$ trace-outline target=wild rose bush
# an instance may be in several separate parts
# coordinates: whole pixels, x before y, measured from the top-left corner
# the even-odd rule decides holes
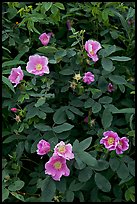
[[[127,3],[115,2],[91,2],[79,3],[41,2],[37,3],[5,2],[2,5],[2,47],[3,51],[2,60],[2,115],[3,119],[2,128],[3,143],[2,148],[2,201],[9,202],[89,202],[110,202],[135,201],[135,94],[134,78],[135,44],[135,7],[134,2]]]

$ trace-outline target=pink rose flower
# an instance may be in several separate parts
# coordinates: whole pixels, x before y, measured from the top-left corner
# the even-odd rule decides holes
[[[27,64],[26,69],[29,73],[33,73],[32,74],[41,76],[45,74],[45,73],[48,74],[49,74],[49,69],[47,65],[48,65],[48,58],[44,56],[40,56],[36,54],[29,57],[29,62]]]
[[[39,38],[39,39],[44,46],[45,46],[49,43],[52,33],[51,32],[47,34],[45,33],[41,34]]]
[[[87,72],[84,74],[83,81],[84,82],[88,84],[91,84],[89,83],[94,82],[94,74],[91,73],[91,72]]]
[[[60,179],[63,175],[65,176],[69,176],[70,172],[70,171],[67,166],[66,163],[66,159],[57,155],[54,155],[54,157],[53,155],[45,165],[45,174],[51,175],[54,180],[60,181]]]
[[[102,48],[99,42],[91,40],[87,40],[89,41],[86,41],[85,45],[85,49],[88,53],[88,55],[91,59],[92,57],[92,59],[94,62],[98,61],[97,51]]]
[[[11,111],[16,113],[18,110],[17,108],[11,108]]]
[[[62,141],[56,145],[54,149],[54,154],[52,155],[58,155],[68,160],[73,159],[74,158],[74,154],[72,152],[72,145],[70,144],[64,145],[66,144]]]
[[[22,70],[20,66],[17,68],[12,68],[10,75],[8,78],[9,79],[11,83],[15,83],[14,87],[15,87],[19,84],[21,80],[23,80],[24,75]]]
[[[116,147],[116,153],[119,154],[123,154],[123,151],[126,151],[129,147],[129,143],[128,145],[129,140],[125,137],[121,137],[123,138],[120,138]]]
[[[43,155],[47,154],[50,150],[50,144],[46,141],[42,139],[42,141],[41,139],[37,145],[37,149],[38,148],[36,151],[38,155]]]
[[[112,83],[109,83],[107,88],[108,92],[113,92],[114,91],[114,87],[113,87]]]
[[[100,144],[104,144],[105,148],[107,148],[109,150],[115,150],[119,141],[120,138],[119,137],[117,133],[112,131],[107,131],[102,134],[105,136],[105,137],[100,140]]]

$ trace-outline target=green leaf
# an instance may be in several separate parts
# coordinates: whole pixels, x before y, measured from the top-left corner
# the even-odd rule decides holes
[[[75,126],[68,123],[64,123],[64,124],[57,126],[56,126],[52,128],[55,133],[61,133],[65,131],[71,130],[71,129]]]
[[[118,75],[113,75],[109,76],[109,79],[116,84],[126,84],[127,82],[124,78]]]
[[[125,163],[121,161],[120,165],[117,170],[118,177],[122,179],[126,179],[129,175],[129,172],[128,168]]]
[[[94,166],[94,169],[98,171],[102,171],[109,168],[109,163],[107,161],[100,159],[101,160],[97,160],[97,164],[98,165]]]
[[[99,89],[93,88],[88,89],[90,90],[92,94],[92,98],[95,99],[99,98],[102,94],[102,91]]]
[[[74,192],[73,192],[69,190],[66,192],[66,201],[69,202],[73,202],[74,198]]]
[[[70,69],[65,69],[59,72],[59,73],[63,75],[73,75],[74,74],[74,70]]]
[[[47,11],[51,8],[52,4],[52,2],[43,2],[43,6],[46,11]]]
[[[101,104],[97,102],[94,102],[93,106],[92,104],[92,112],[94,113],[98,113],[101,109]]]
[[[95,181],[98,188],[104,192],[109,192],[111,189],[111,185],[109,181],[102,175],[99,173],[95,173]]]
[[[40,97],[36,103],[35,102],[35,107],[37,107],[42,106],[45,102],[46,98],[42,97],[41,98]]]
[[[105,104],[110,103],[112,102],[112,98],[108,96],[103,96],[105,97],[101,97],[99,100],[99,103]]]
[[[53,54],[52,55],[58,50],[54,47],[50,46],[44,46],[37,49],[39,52],[46,54],[45,55]]]
[[[110,127],[113,119],[113,115],[111,113],[108,109],[105,109],[103,112],[101,120],[102,124],[104,128],[105,129]]]
[[[41,202],[51,202],[55,194],[56,188],[55,182],[54,182],[52,178],[48,177],[44,179],[42,185],[43,183],[41,190],[42,190],[41,197]]]
[[[89,98],[86,102],[85,100],[84,107],[85,108],[89,108],[93,106],[94,102],[95,101],[91,98]]]
[[[29,108],[27,113],[26,114],[26,120],[30,119],[31,118],[32,118],[37,115],[38,112],[36,107],[32,107],[30,108]]]
[[[17,139],[17,136],[13,136],[15,135],[11,136],[7,138],[3,141],[3,144],[9,143]]]
[[[90,138],[86,138],[85,140],[81,141],[79,145],[80,145],[79,149],[81,150],[79,151],[87,149],[90,145],[92,141],[92,137],[88,137]]]
[[[116,112],[116,114],[119,113],[123,113],[127,114],[127,113],[131,114],[131,113],[135,114],[135,108],[125,108],[123,109],[113,110],[114,115]]]
[[[9,80],[9,79],[4,76],[2,76],[2,79],[3,83],[4,83],[15,93],[14,87],[13,86]]]
[[[83,151],[81,151],[77,152],[77,153],[79,157],[83,162],[89,166],[95,167],[93,166],[97,165],[97,161],[92,155],[88,153]]]
[[[15,65],[27,64],[23,61],[15,60],[9,60],[11,61],[7,61],[2,64],[2,67],[7,67]]]
[[[58,2],[54,4],[55,6],[62,10],[65,10],[65,8],[63,4]]]
[[[113,71],[113,64],[111,60],[107,58],[102,58],[101,63],[104,70],[109,72]]]
[[[63,107],[59,108],[54,114],[53,117],[54,123],[58,124],[62,124],[62,123],[66,122],[67,118],[66,119],[66,114],[64,108],[65,107]]]
[[[6,200],[8,198],[9,194],[9,190],[6,188],[2,188],[2,202]]]
[[[131,174],[131,175],[135,176],[135,161],[132,161],[128,162],[128,167],[129,171]]]
[[[24,197],[21,195],[15,192],[10,192],[13,196],[22,201],[25,202]]]
[[[42,123],[37,123],[39,124],[35,124],[34,127],[39,130],[42,131],[51,131],[51,127]]]
[[[135,8],[134,10],[131,6],[128,11],[127,17],[126,20],[130,19],[131,18],[135,15]]]
[[[66,189],[66,180],[67,179],[63,178],[58,182],[56,182],[56,187],[58,191],[59,189],[59,192],[64,193],[65,193]]]
[[[74,113],[80,116],[84,116],[82,115],[85,114],[78,109],[72,106],[68,106],[69,110]]]
[[[21,189],[22,189],[25,184],[24,181],[18,180],[13,183],[9,185],[8,189],[11,191],[17,191]]]
[[[24,141],[20,142],[19,142],[16,149],[17,160],[19,160],[21,157],[23,153],[24,149]]]
[[[117,171],[118,167],[119,169],[120,164],[120,160],[117,158],[110,158],[109,163],[111,168],[114,172]]]
[[[132,59],[130,57],[120,56],[112,56],[114,57],[109,57],[109,59],[116,61],[128,61]]]
[[[68,118],[68,119],[73,120],[75,119],[75,115],[70,111],[69,110],[65,110],[66,114]]]
[[[84,182],[88,181],[91,177],[93,173],[93,172],[91,167],[87,167],[79,171],[79,173],[78,178],[80,182]]]

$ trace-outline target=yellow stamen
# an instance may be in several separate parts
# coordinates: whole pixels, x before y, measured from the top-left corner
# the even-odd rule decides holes
[[[109,137],[108,142],[109,145],[113,144],[114,140],[114,138],[113,137]]]
[[[119,145],[122,145],[122,143],[123,142],[119,141]]]
[[[94,53],[93,49],[91,52],[90,50],[90,54],[93,55]]]
[[[61,153],[64,153],[66,150],[65,146],[63,145],[58,147],[58,151]]]
[[[59,170],[57,169],[61,169],[62,165],[61,162],[57,161],[59,162],[55,162],[54,165],[55,169]]]
[[[42,70],[42,65],[41,64],[37,64],[36,66],[36,70],[38,70],[38,71]]]

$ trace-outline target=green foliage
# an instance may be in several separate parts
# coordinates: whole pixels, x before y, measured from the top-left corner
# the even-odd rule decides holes
[[[3,121],[2,126],[2,139],[3,143],[2,152],[2,202],[98,202],[135,202],[135,75],[135,2],[67,2],[2,2],[2,9],[2,117]],[[60,181],[56,181],[49,175],[45,174],[44,166],[52,155],[54,148],[61,141],[71,144],[74,155],[74,159],[66,162],[70,172],[69,176],[62,176]],[[110,130],[118,133],[119,137],[127,137],[129,140],[129,149],[119,155],[114,151],[108,151],[104,146],[100,144],[104,132]],[[51,73],[38,76],[27,72],[26,67],[30,55],[37,54],[48,58],[48,66]],[[95,62],[88,56],[84,46],[87,40],[95,40],[99,42],[102,48],[97,53],[99,60]],[[15,88],[8,78],[12,68],[17,68],[19,65],[23,71],[24,77]],[[42,138],[51,144],[51,150],[48,154],[43,156],[37,155],[37,144]],[[48,33],[52,31],[52,35],[47,46],[42,45],[39,36],[44,32]],[[83,78],[85,72],[92,72],[95,77],[95,81],[90,84],[83,83]],[[111,92],[108,91],[108,83],[112,83],[114,90]],[[12,112],[10,108],[17,108],[17,112]],[[75,77],[79,75],[79,80]]]

